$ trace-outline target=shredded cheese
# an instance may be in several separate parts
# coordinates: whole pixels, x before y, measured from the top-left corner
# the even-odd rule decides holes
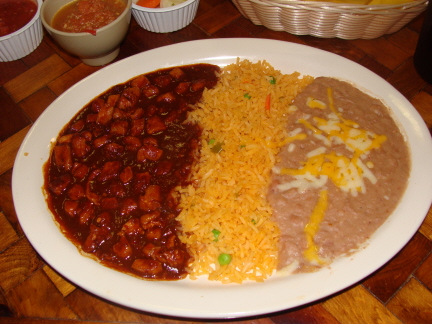
[[[311,108],[325,109],[327,107],[325,103],[323,101],[310,97],[308,97],[307,100],[307,106]]]
[[[265,141],[265,145],[270,148],[275,148],[282,147],[291,142],[297,140],[302,140],[307,138],[307,135],[303,133],[300,133],[293,136],[288,137],[284,140],[280,142],[277,142]]]
[[[360,192],[365,194],[366,190],[364,179],[368,179],[374,185],[377,180],[370,169],[374,165],[371,163],[364,163],[360,160],[366,158],[371,150],[379,148],[383,142],[387,139],[385,135],[377,135],[370,131],[362,129],[357,123],[351,120],[343,118],[340,113],[335,108],[332,95],[332,91],[329,87],[328,92],[329,107],[332,111],[327,115],[327,119],[316,117],[312,118],[315,125],[304,119],[299,119],[297,122],[303,125],[308,129],[312,131],[314,137],[322,141],[328,147],[333,144],[340,145],[344,145],[347,150],[353,154],[351,156],[339,155],[334,152],[326,152],[326,147],[320,147],[306,154],[306,160],[301,168],[297,169],[282,168],[279,173],[294,176],[295,180],[290,184],[283,184],[279,185],[280,190],[287,190],[292,188],[296,188],[302,191],[307,189],[325,185],[324,179],[329,179],[344,192],[348,192],[355,196]],[[291,142],[301,135],[301,139],[304,139],[304,134],[297,131],[297,135],[288,138],[286,142]],[[308,106],[312,99],[308,98]]]
[[[304,230],[307,240],[307,248],[304,252],[304,255],[309,262],[322,264],[326,262],[320,259],[318,251],[318,246],[314,243],[314,238],[319,229],[321,223],[324,218],[324,215],[328,205],[328,194],[327,190],[321,190],[320,192],[318,201],[310,217],[309,221],[305,227]]]
[[[309,97],[307,99],[306,105],[311,108],[325,109],[329,107],[330,111],[325,118],[305,116],[297,120],[297,123],[303,125],[307,132],[325,145],[306,153],[306,159],[299,168],[274,168],[273,172],[284,175],[290,175],[293,179],[288,182],[279,184],[277,188],[282,192],[294,188],[301,192],[311,189],[321,189],[317,203],[304,230],[307,241],[307,248],[304,252],[305,258],[312,264],[322,264],[326,262],[318,256],[319,247],[314,243],[314,238],[324,217],[328,204],[328,193],[325,187],[328,179],[341,190],[355,196],[366,191],[365,178],[373,184],[377,183],[377,179],[371,170],[374,166],[371,161],[366,161],[371,150],[380,148],[387,139],[385,135],[379,135],[361,128],[359,124],[351,120],[343,118],[341,113],[343,109],[336,109],[333,98],[332,89],[328,87],[327,92],[328,106],[322,101]],[[304,139],[308,136],[296,128],[284,142],[284,144],[300,139]],[[331,151],[332,145],[344,145],[347,154],[342,154]],[[294,144],[290,144],[288,151],[293,152],[295,148]]]
[[[311,123],[304,119],[299,119],[297,122],[304,125],[304,126],[310,130],[315,134],[322,134],[322,131],[312,125]]]

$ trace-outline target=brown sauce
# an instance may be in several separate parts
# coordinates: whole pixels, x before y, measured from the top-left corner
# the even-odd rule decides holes
[[[204,88],[213,88],[217,82],[215,72],[220,68],[207,63],[160,70],[137,77],[123,84],[116,85],[90,102],[66,125],[59,135],[45,168],[45,187],[48,205],[65,236],[70,240],[84,253],[95,258],[105,265],[123,272],[147,279],[174,280],[184,278],[187,274],[187,268],[191,260],[185,245],[178,240],[179,224],[176,220],[179,210],[174,188],[187,184],[191,167],[196,158],[201,130],[198,125],[184,122],[187,112],[200,100]]]

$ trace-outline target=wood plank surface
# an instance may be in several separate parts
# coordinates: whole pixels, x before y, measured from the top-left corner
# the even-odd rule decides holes
[[[231,323],[275,324],[290,323],[296,324],[325,323],[333,324],[392,323],[402,324],[415,323],[432,323],[432,209],[428,214],[423,224],[406,246],[391,260],[380,269],[358,283],[334,295],[300,307],[250,318],[226,320],[196,320],[157,315],[120,306],[102,299],[73,284],[50,267],[31,246],[21,228],[14,208],[11,185],[14,160],[22,141],[32,125],[51,102],[77,82],[101,68],[86,65],[60,48],[50,36],[45,35],[41,44],[33,53],[17,61],[0,63],[0,309],[0,323],[10,324],[45,323],[51,324],[92,323]],[[413,65],[413,57],[424,15],[419,16],[396,33],[371,40],[360,40],[324,39],[306,35],[298,36],[283,32],[274,31],[254,24],[243,16],[230,0],[201,0],[196,18],[189,26],[176,32],[164,34],[151,33],[141,28],[133,18],[126,38],[116,61],[138,53],[162,46],[191,40],[234,37],[265,38],[307,45],[337,54],[356,62],[387,80],[411,102],[424,120],[428,128],[432,132],[432,87],[419,76]]]

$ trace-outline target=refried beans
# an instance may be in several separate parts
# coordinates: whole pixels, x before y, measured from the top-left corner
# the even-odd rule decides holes
[[[281,231],[278,269],[288,266],[298,272],[312,271],[328,264],[338,256],[352,252],[366,242],[397,206],[405,190],[410,171],[410,153],[404,137],[387,109],[380,100],[371,97],[348,83],[331,78],[319,77],[296,97],[290,110],[288,129],[290,136],[279,153],[280,161],[273,170],[272,182],[269,188],[268,199],[273,209],[274,220],[278,223]]]

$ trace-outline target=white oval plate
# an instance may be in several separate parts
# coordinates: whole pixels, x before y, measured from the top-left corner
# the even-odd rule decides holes
[[[395,255],[414,235],[426,215],[432,199],[432,140],[424,122],[412,105],[396,90],[384,80],[365,68],[349,60],[328,52],[301,45],[280,41],[253,39],[213,39],[180,43],[141,53],[109,66],[91,75],[73,86],[48,107],[29,131],[18,153],[13,172],[13,197],[20,223],[29,241],[46,262],[66,278],[86,290],[110,301],[136,309],[166,315],[195,318],[231,318],[264,314],[291,308],[323,298],[354,284],[379,268]],[[331,76],[349,80],[385,101],[393,111],[405,132],[412,151],[412,171],[406,192],[400,204],[394,212],[372,237],[367,247],[351,256],[335,261],[331,266],[314,273],[287,276],[275,275],[263,283],[224,284],[208,281],[205,277],[195,281],[189,279],[173,282],[150,281],[140,280],[105,267],[88,258],[81,256],[73,244],[64,237],[54,223],[42,193],[43,179],[42,168],[50,153],[50,143],[75,113],[95,97],[112,86],[126,81],[136,75],[166,67],[198,63],[210,63],[222,66],[235,62],[237,57],[254,61],[264,59],[284,73],[298,72],[315,76]]]

